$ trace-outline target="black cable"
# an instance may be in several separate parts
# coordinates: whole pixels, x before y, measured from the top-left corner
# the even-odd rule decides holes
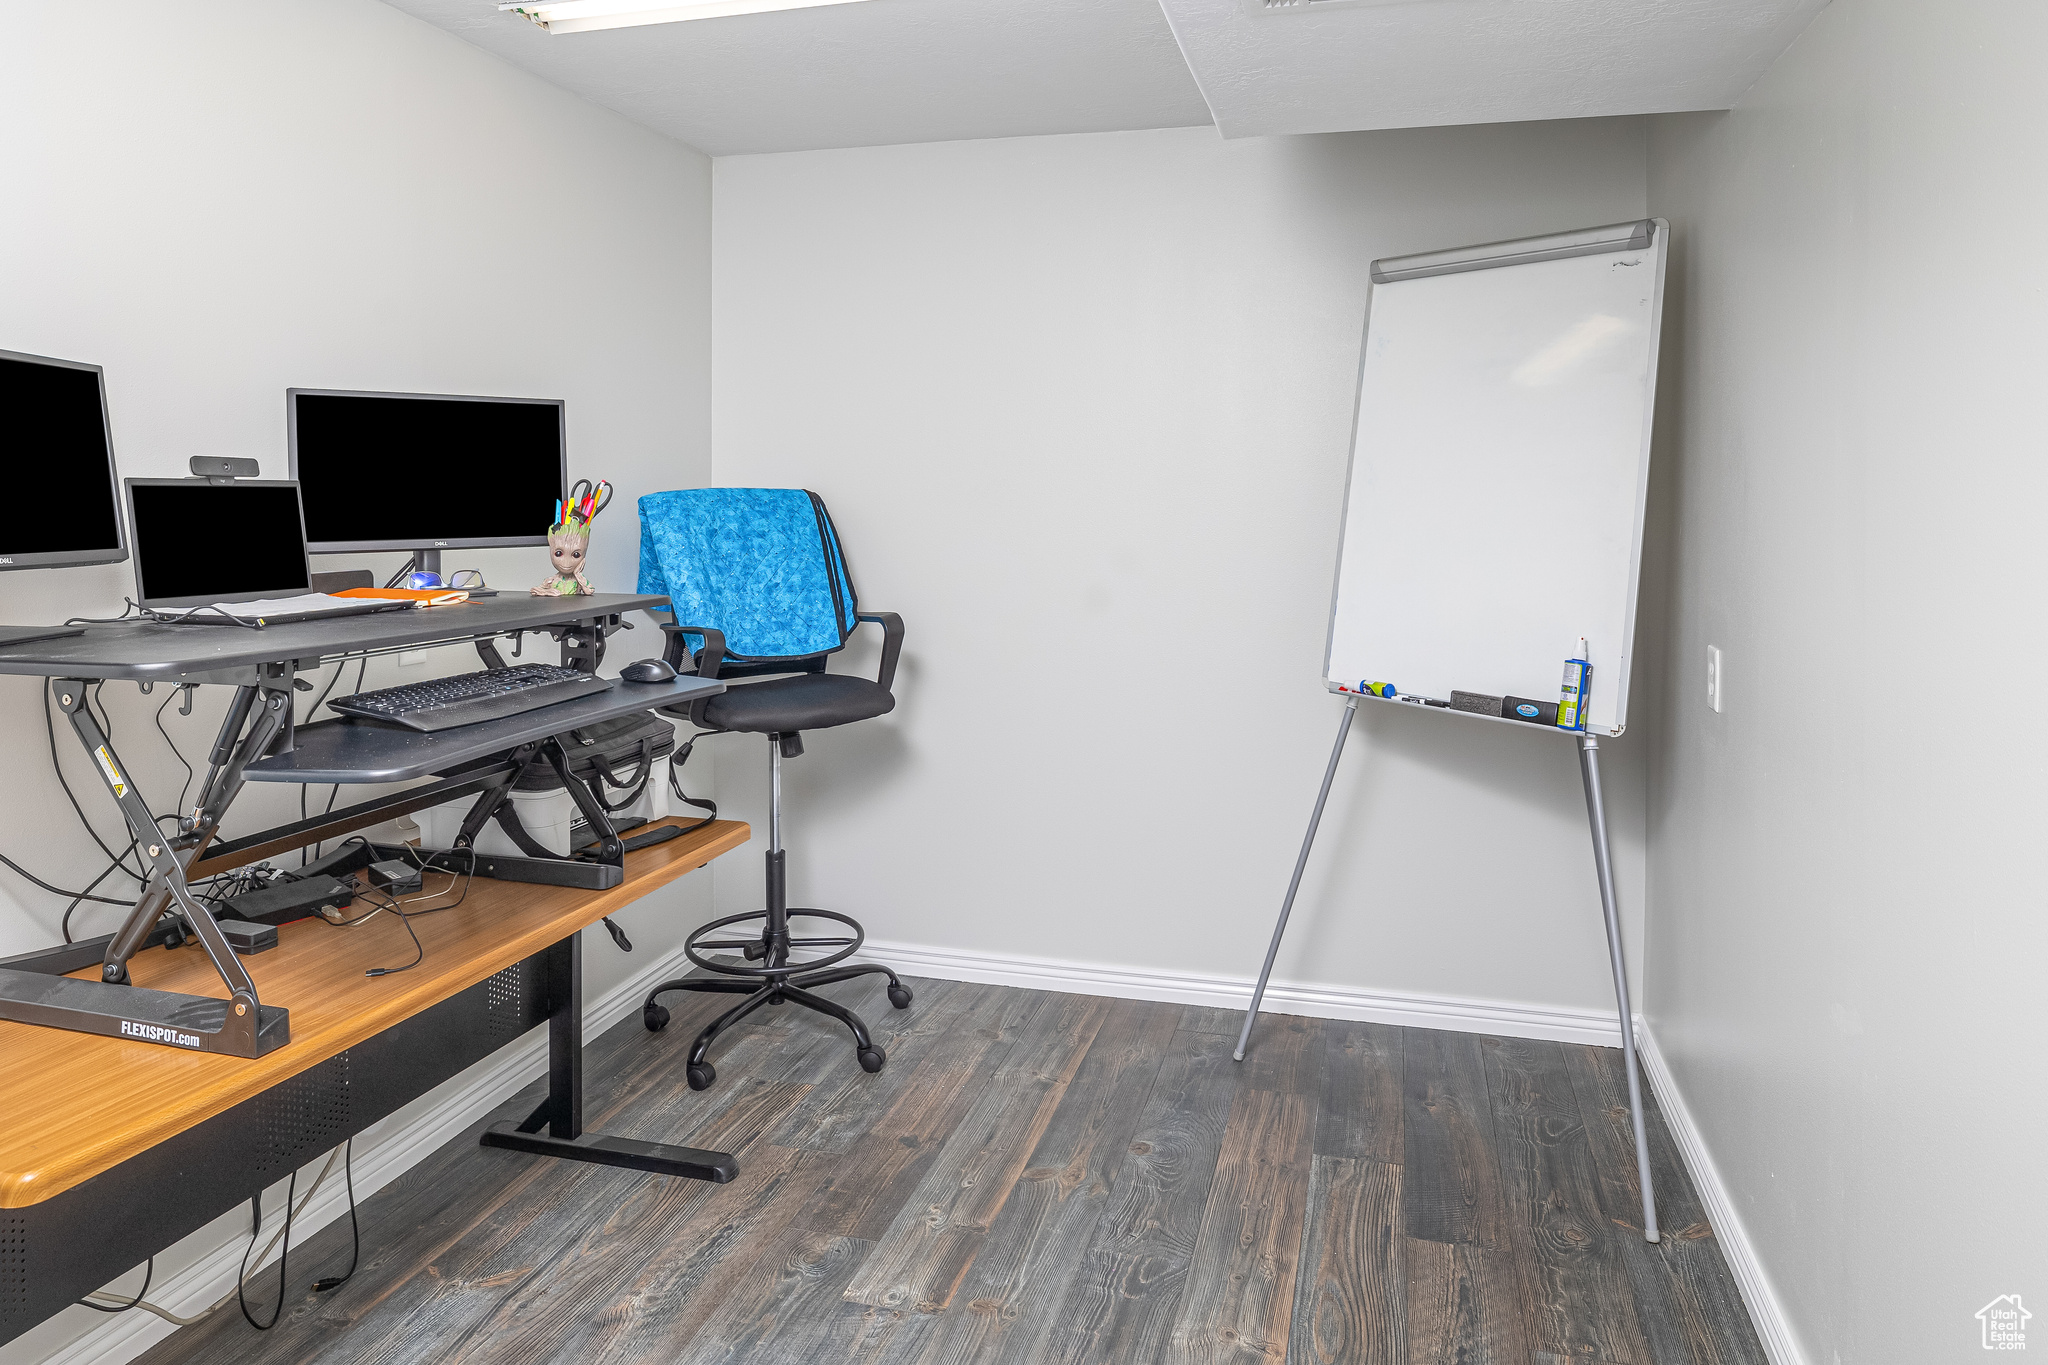
[[[143,607],[132,599],[125,597],[122,615],[110,618],[71,617],[64,622],[64,626],[126,623],[140,621],[156,624],[216,624],[212,619],[198,619],[202,613],[212,613],[226,623],[249,629],[263,629],[265,624],[260,620],[247,619],[234,615],[221,606],[210,604],[174,614]]]
[[[339,1287],[350,1279],[356,1271],[359,1261],[360,1240],[355,1197],[353,1193],[352,1176],[352,1137],[347,1140],[345,1152],[345,1179],[351,1224],[352,1250],[350,1268],[339,1276],[324,1277],[314,1282],[311,1287],[314,1292],[326,1292]]]
[[[89,716],[94,716],[98,722],[110,748],[114,738],[114,726],[103,702],[104,680],[94,684],[90,698],[82,697],[81,701],[86,708]],[[93,708],[97,707],[96,716]]]
[[[117,865],[111,863],[87,886],[86,891],[75,896],[67,906],[60,920],[60,929],[64,943],[73,942],[70,927],[71,917],[79,905],[88,899],[101,903],[129,906],[129,902],[104,897],[92,896],[89,893],[116,870]]]
[[[145,1278],[141,1287],[131,1301],[122,1305],[103,1305],[84,1298],[76,1300],[77,1304],[108,1314],[117,1314],[127,1312],[140,1304],[146,1295],[153,1277],[153,1255],[146,1263]]]
[[[673,795],[684,804],[702,809],[708,809],[709,813],[692,824],[682,828],[682,833],[691,833],[719,820],[717,803],[709,799],[700,800],[689,797],[680,783],[680,769],[688,760],[698,740],[709,735],[732,733],[718,730],[701,730],[693,733],[688,740],[671,754],[668,773],[668,784]],[[652,780],[651,772],[648,780]]]
[[[85,901],[128,907],[133,902],[90,894],[95,888],[117,869],[143,884],[147,879],[127,867],[125,857],[136,850],[139,841],[132,839],[124,853],[115,857],[86,817],[62,772],[54,736],[54,721],[50,711],[50,687],[54,687],[54,679],[43,691],[47,735],[53,770],[79,818],[102,852],[110,855],[110,864],[79,893],[51,886],[0,854],[0,860],[41,888],[71,898],[61,918],[60,929],[64,942],[73,942],[69,923],[78,906]],[[163,712],[178,695],[174,688],[152,717],[157,728],[188,775],[179,797],[180,808],[196,773],[162,723]],[[81,699],[89,714],[98,722],[111,745],[114,727],[103,703],[104,681],[96,686],[90,699]],[[157,816],[158,821],[182,817]],[[96,714],[92,709],[95,703],[100,708]]]
[[[66,627],[77,625],[114,624],[143,619],[143,609],[132,599],[124,596],[124,607],[121,615],[111,618],[71,617],[63,623]]]
[[[358,675],[350,695],[355,696],[362,692],[366,676],[368,654],[360,658]],[[332,784],[329,796],[323,810],[323,815],[331,814],[338,795],[340,783]],[[321,856],[323,844],[315,844],[315,858]],[[336,675],[337,681],[345,666],[345,659],[342,667],[337,669]]]
[[[342,928],[353,928],[369,921],[381,914],[394,911],[397,905],[396,901],[379,893],[374,893],[381,897],[382,903],[372,899],[373,893],[359,888],[355,894],[356,898],[367,901],[375,907],[367,913],[345,920],[327,919],[323,913],[322,918],[333,927]]]
[[[310,722],[327,699],[345,669],[347,659],[344,654],[318,697],[306,713],[303,723]],[[302,824],[308,817],[307,798],[308,784],[301,783],[299,797],[300,820]],[[303,846],[300,850],[300,867],[305,867],[312,857],[318,857],[317,852],[310,855]]]
[[[51,707],[51,696],[55,686],[55,679],[49,679],[43,691],[43,705],[49,749],[53,768],[59,782],[80,821],[94,841],[108,858],[120,866],[123,872],[141,884],[146,882],[146,877],[128,868],[124,861],[126,853],[118,854],[102,839],[86,815],[62,770],[54,734],[54,722]],[[135,843],[131,840],[128,851],[132,851]]]
[[[177,759],[187,772],[187,778],[181,789],[177,805],[179,817],[182,821],[185,800],[191,784],[196,778],[196,773],[189,761],[185,758],[163,723],[163,713],[178,696],[178,689],[173,688],[154,714],[155,725]]]
[[[369,913],[347,920],[322,919],[337,928],[351,928],[365,923],[379,914],[389,912],[401,921],[415,945],[416,955],[412,961],[401,966],[372,968],[365,972],[365,977],[379,977],[410,971],[424,960],[424,946],[409,921],[414,917],[454,909],[464,902],[474,877],[476,857],[475,849],[438,851],[421,860],[416,850],[407,849],[407,856],[424,874],[440,859],[459,851],[468,854],[469,867],[459,875],[453,868],[445,869],[450,877],[450,885],[432,896],[422,895],[418,899],[433,899],[448,895],[454,889],[457,876],[461,876],[461,890],[450,904],[411,911],[403,909],[404,902],[383,892],[360,891],[358,895],[376,906]],[[368,841],[359,835],[342,842]]]
[[[280,1254],[279,1299],[270,1321],[266,1323],[258,1323],[248,1307],[245,1293],[248,1257],[260,1238],[261,1227],[260,1196],[252,1200],[256,1221],[256,1228],[244,1253],[238,1274],[237,1301],[245,1320],[258,1331],[266,1331],[274,1327],[281,1317],[287,1294],[286,1272],[289,1250],[289,1241],[294,1212],[296,1173],[294,1169],[288,1184],[285,1225]]]
[[[422,859],[415,848],[405,850],[406,855],[425,875],[439,859],[461,852],[467,854],[468,866],[462,873],[462,889],[456,900],[446,905],[413,911],[398,911],[407,916],[429,914],[457,908],[465,899],[475,874],[476,850],[472,847],[462,850],[443,850],[435,852]],[[449,887],[431,897],[422,895],[420,899],[437,898],[445,895],[453,889],[456,872],[452,867],[443,869],[451,878]]]
[[[398,967],[382,967],[370,969],[365,972],[365,977],[378,977],[405,972],[417,967],[424,959],[424,946],[410,924],[408,915],[397,907],[395,900],[388,908],[397,917],[408,933],[415,945],[416,955],[413,961]]]
[[[317,715],[318,710],[326,703],[336,684],[345,671],[348,655],[344,654],[330,679],[306,714],[303,723],[310,723]],[[369,654],[365,652],[360,656],[358,676],[350,695],[360,694],[364,684]],[[302,823],[308,818],[307,799],[308,784],[300,784],[300,818]],[[340,788],[338,783],[332,786],[322,814],[331,813]],[[315,859],[321,856],[324,845],[315,843],[310,858]],[[309,860],[306,850],[302,847],[300,867],[304,867]]]
[[[235,615],[219,605],[211,604],[193,608],[177,614],[171,614],[144,608],[139,611],[140,618],[155,624],[178,625],[210,625],[224,623],[245,629],[260,630],[265,628],[265,622],[259,618],[251,619]],[[212,617],[202,619],[202,613],[214,613]]]
[[[86,892],[75,892],[55,886],[36,876],[4,854],[0,854],[0,862],[37,887],[58,896],[123,906],[130,905],[128,901],[90,895]],[[96,886],[106,873],[96,879],[91,885]]]

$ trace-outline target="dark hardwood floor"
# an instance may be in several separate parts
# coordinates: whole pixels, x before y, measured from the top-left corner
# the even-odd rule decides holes
[[[396,1365],[397,1361],[699,1365],[705,1362],[1044,1365],[1286,1361],[1302,1365],[1760,1365],[1765,1359],[1660,1115],[1650,1117],[1664,1243],[1643,1242],[1624,1077],[1618,1050],[1266,1015],[1243,1065],[1229,1056],[1241,1016],[1235,1012],[921,980],[909,1011],[890,1010],[873,975],[830,989],[887,1037],[888,1067],[864,1074],[842,1029],[805,1010],[776,1010],[721,1042],[714,1089],[691,1093],[681,1074],[688,1043],[722,997],[670,997],[675,1022],[654,1037],[631,1018],[591,1044],[585,1077],[592,1128],[738,1152],[743,1174],[722,1188],[485,1149],[462,1136],[361,1206],[363,1262],[352,1282],[327,1295],[307,1286],[347,1264],[346,1218],[293,1251],[286,1311],[274,1331],[257,1334],[231,1309],[155,1347],[149,1365]],[[275,1299],[275,1267],[251,1284],[260,1317]],[[538,1102],[538,1084],[493,1117],[521,1117]]]

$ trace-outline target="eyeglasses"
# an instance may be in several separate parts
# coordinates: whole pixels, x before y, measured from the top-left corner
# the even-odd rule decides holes
[[[446,587],[452,589],[484,589],[487,585],[482,572],[475,569],[453,570],[445,581],[440,574],[428,571],[413,571],[406,576],[406,587],[416,590]]]

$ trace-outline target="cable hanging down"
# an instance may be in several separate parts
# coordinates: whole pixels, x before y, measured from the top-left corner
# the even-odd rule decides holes
[[[270,1325],[257,1325],[248,1311],[243,1290],[310,1204],[330,1174],[337,1155],[343,1157],[351,1231],[351,1261],[346,1273],[317,1280],[311,1286],[314,1292],[327,1292],[349,1281],[359,1264],[360,1234],[352,1177],[352,1138],[330,1152],[305,1196],[292,1203],[289,1185],[286,1223],[254,1257],[255,1269],[250,1268],[250,1254],[261,1235],[260,1195],[251,1200],[253,1224],[250,1246],[244,1252],[235,1287],[199,1312],[186,1317],[145,1298],[153,1272],[153,1257],[149,1263],[143,1288],[132,1300],[106,1291],[95,1291],[76,1302],[101,1312],[116,1313],[139,1309],[180,1327],[197,1325],[232,1302],[241,1301],[243,1312],[260,1331],[275,1325],[283,1306],[284,1261],[280,1260],[280,1301]]]

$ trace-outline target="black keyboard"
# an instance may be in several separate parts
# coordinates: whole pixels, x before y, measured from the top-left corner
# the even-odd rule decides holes
[[[362,693],[330,701],[331,709],[358,718],[390,723],[423,732],[435,732],[526,713],[536,709],[610,690],[612,681],[564,667],[541,664],[530,664],[438,679]]]

